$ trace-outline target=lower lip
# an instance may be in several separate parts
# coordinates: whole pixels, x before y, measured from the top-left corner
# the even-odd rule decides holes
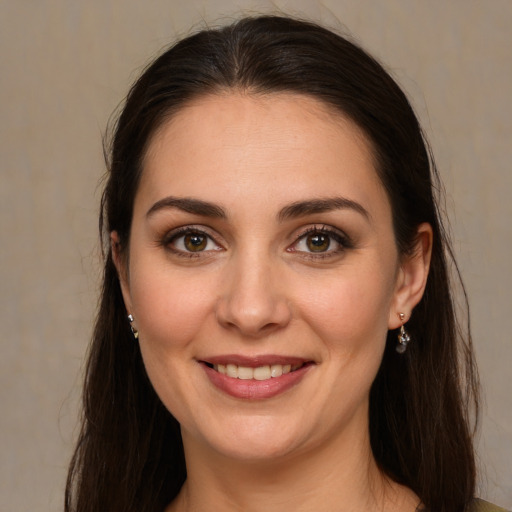
[[[244,380],[236,378],[232,378],[220,373],[203,363],[201,364],[212,384],[222,391],[231,396],[237,398],[253,400],[271,398],[280,394],[297,385],[311,368],[313,364],[307,364],[296,370],[288,373],[281,376],[261,381],[253,379]]]

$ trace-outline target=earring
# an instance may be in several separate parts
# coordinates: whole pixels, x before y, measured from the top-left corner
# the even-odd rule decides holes
[[[130,325],[130,328],[135,339],[138,339],[139,335],[138,331],[133,327],[133,325]],[[133,323],[134,319],[133,315],[129,314],[128,313],[127,318],[130,323],[131,324]]]
[[[399,313],[399,317],[402,323],[398,337],[398,343],[395,348],[399,354],[403,354],[406,350],[408,344],[411,340],[410,336],[405,329],[404,324],[404,320],[405,316],[403,313]]]

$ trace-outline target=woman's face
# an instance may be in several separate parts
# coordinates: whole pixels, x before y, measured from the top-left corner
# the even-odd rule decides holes
[[[127,310],[134,316],[143,358],[150,380],[164,404],[181,423],[184,444],[242,459],[262,459],[297,454],[327,443],[353,439],[355,432],[367,432],[369,391],[381,361],[388,329],[399,327],[398,312],[411,313],[406,273],[400,264],[393,233],[390,205],[375,170],[368,141],[354,124],[313,99],[291,94],[256,96],[234,93],[197,99],[164,124],[151,141],[135,201],[127,268],[120,271]]]

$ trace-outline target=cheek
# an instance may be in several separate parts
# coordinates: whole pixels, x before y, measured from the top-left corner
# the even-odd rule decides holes
[[[133,309],[136,316],[141,339],[155,350],[162,351],[170,351],[185,347],[193,339],[208,317],[213,305],[213,292],[214,284],[208,279],[200,275],[183,275],[179,272],[171,271],[167,268],[159,270],[153,266],[153,272],[138,272],[134,269],[131,287]]]
[[[208,290],[209,280],[199,277],[184,276],[177,272],[172,272],[167,268],[152,267],[152,272],[143,272],[134,267],[131,282],[132,301],[139,331],[139,342],[144,363],[148,376],[156,392],[169,411],[181,422],[186,422],[194,405],[190,403],[190,372],[195,363],[194,357],[198,339],[204,339],[203,333],[209,330],[204,328],[211,317],[209,313],[212,309],[212,290]]]
[[[306,290],[298,295],[303,297],[300,304],[301,311],[321,339],[328,340],[332,349],[339,351],[359,351],[367,347],[381,346],[386,337],[389,312],[392,301],[394,285],[394,280],[381,269],[377,269],[373,272],[358,272],[355,268],[348,272],[344,272],[342,276],[334,277],[321,284],[317,282],[315,286],[308,286]]]

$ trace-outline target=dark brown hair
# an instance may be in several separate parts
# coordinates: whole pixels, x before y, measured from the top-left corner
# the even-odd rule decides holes
[[[462,333],[456,320],[448,264],[454,260],[439,215],[435,191],[440,188],[437,172],[417,120],[405,95],[379,63],[353,43],[315,24],[282,17],[267,16],[243,19],[225,28],[204,30],[177,43],[152,63],[130,90],[113,135],[100,219],[100,231],[106,248],[110,231],[118,232],[122,252],[127,253],[133,207],[145,151],[156,129],[187,102],[204,95],[239,89],[252,94],[287,92],[310,95],[354,121],[365,132],[373,147],[377,172],[390,200],[397,246],[402,255],[412,249],[418,224],[428,221],[433,228],[433,250],[431,267],[424,297],[414,311],[408,326],[414,341],[403,356],[395,353],[396,333],[390,331],[385,355],[370,394],[370,430],[373,453],[382,470],[395,480],[411,488],[432,512],[463,512],[475,493],[475,466],[468,410],[475,411],[477,386],[469,333]],[[145,372],[138,344],[132,339],[110,248],[106,250],[102,296],[86,370],[82,427],[69,472],[66,496],[66,511],[160,511],[176,496],[187,475],[179,426],[157,397]]]

